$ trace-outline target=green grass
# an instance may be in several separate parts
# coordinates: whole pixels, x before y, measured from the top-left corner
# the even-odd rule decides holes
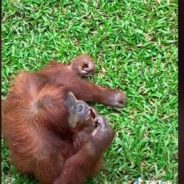
[[[177,184],[177,147],[177,131],[178,127],[177,122],[177,104],[178,104],[177,93],[177,1],[173,0],[143,0],[121,0],[107,1],[103,0],[95,1],[91,1],[87,0],[83,1],[76,0],[72,1],[46,0],[4,0],[2,8],[3,13],[2,24],[2,42],[3,46],[2,53],[2,94],[4,98],[10,85],[10,81],[20,70],[29,70],[34,71],[40,69],[51,60],[56,60],[67,63],[76,56],[82,53],[87,53],[94,57],[97,68],[97,73],[90,79],[97,84],[120,89],[126,92],[129,101],[126,107],[122,109],[117,109],[108,108],[100,104],[94,104],[95,108],[103,115],[107,117],[111,123],[116,133],[115,139],[110,149],[106,152],[105,157],[106,167],[99,175],[92,180],[89,180],[88,184],[127,184],[141,176],[142,179],[153,180],[171,181]],[[8,152],[4,142],[2,145],[2,183],[7,184],[32,184],[37,182],[29,178],[18,173],[8,160]]]

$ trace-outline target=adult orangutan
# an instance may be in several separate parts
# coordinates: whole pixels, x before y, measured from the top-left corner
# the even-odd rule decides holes
[[[92,59],[88,56],[82,55],[73,60],[70,65],[66,65],[54,62],[40,71],[36,72],[23,72],[18,75],[15,80],[12,87],[8,93],[7,97],[3,103],[3,133],[9,148],[12,161],[18,170],[23,173],[34,175],[41,184],[80,184],[85,182],[87,178],[93,176],[99,171],[102,166],[102,156],[104,152],[110,145],[113,139],[114,134],[112,129],[106,119],[98,115],[96,111],[87,104],[86,101],[95,101],[112,106],[121,107],[126,101],[125,95],[120,91],[97,86],[81,78],[82,76],[86,76],[93,73],[95,69]]]

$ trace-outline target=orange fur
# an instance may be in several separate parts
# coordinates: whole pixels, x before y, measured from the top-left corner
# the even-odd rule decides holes
[[[81,79],[81,75],[86,72],[83,68],[83,62],[87,61],[90,65],[90,73],[94,66],[90,57],[86,56],[82,56],[75,59],[71,65],[65,65],[54,62],[44,69],[35,73],[27,72],[21,72],[16,78],[3,104],[3,134],[7,142],[9,148],[12,161],[20,172],[28,174],[33,174],[42,184],[74,184],[83,183],[87,177],[92,176],[99,171],[102,165],[102,155],[105,150],[111,143],[113,138],[113,134],[109,126],[107,126],[106,134],[99,133],[100,138],[95,138],[91,143],[88,139],[91,135],[86,129],[75,132],[71,129],[68,123],[69,112],[66,107],[65,102],[66,96],[69,91],[73,92],[77,98],[86,101],[95,101],[114,106],[120,106],[122,102],[125,102],[125,95],[120,91],[97,86],[85,80]],[[86,135],[87,137],[86,141],[83,140]],[[81,135],[82,139],[78,139]]]

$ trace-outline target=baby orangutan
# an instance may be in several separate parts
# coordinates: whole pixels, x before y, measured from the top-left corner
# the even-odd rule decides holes
[[[94,109],[87,105],[85,101],[95,101],[112,106],[121,107],[126,101],[125,95],[120,91],[97,86],[81,78],[82,76],[86,76],[93,73],[95,69],[92,59],[89,56],[83,55],[76,58],[70,65],[66,65],[53,62],[48,66],[42,70],[34,73],[28,72],[20,73],[16,78],[13,85],[8,94],[3,104],[3,133],[9,147],[11,159],[18,170],[23,173],[34,175],[41,184],[80,184],[85,182],[87,178],[95,175],[102,168],[102,156],[105,150],[109,147],[112,142],[114,135],[113,131],[106,119],[98,115]]]

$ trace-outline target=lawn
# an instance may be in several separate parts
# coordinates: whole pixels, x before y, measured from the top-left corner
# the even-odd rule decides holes
[[[177,183],[178,152],[177,135],[178,126],[177,122],[178,117],[177,110],[178,105],[177,90],[177,54],[178,50],[177,45],[177,1],[173,0],[120,0],[108,1],[104,0],[94,1],[87,0],[83,1],[76,0],[72,1],[66,0],[61,1],[57,0],[3,0],[2,5],[3,16],[2,21],[2,96],[5,98],[12,79],[19,71],[24,70],[37,71],[52,60],[57,60],[60,62],[69,63],[71,59],[82,53],[87,53],[93,57],[95,61],[97,70],[96,74],[89,79],[97,84],[113,88],[118,88],[124,91],[128,97],[128,102],[127,106],[121,109],[115,109],[99,104],[92,104],[96,109],[109,120],[116,133],[116,136],[112,145],[105,155],[105,167],[99,175],[93,179],[89,180],[87,184],[127,184],[135,180],[139,177],[145,180],[155,180],[170,181],[174,184]],[[4,142],[2,140],[2,184],[36,184],[34,180],[18,173],[8,160],[8,151]]]

